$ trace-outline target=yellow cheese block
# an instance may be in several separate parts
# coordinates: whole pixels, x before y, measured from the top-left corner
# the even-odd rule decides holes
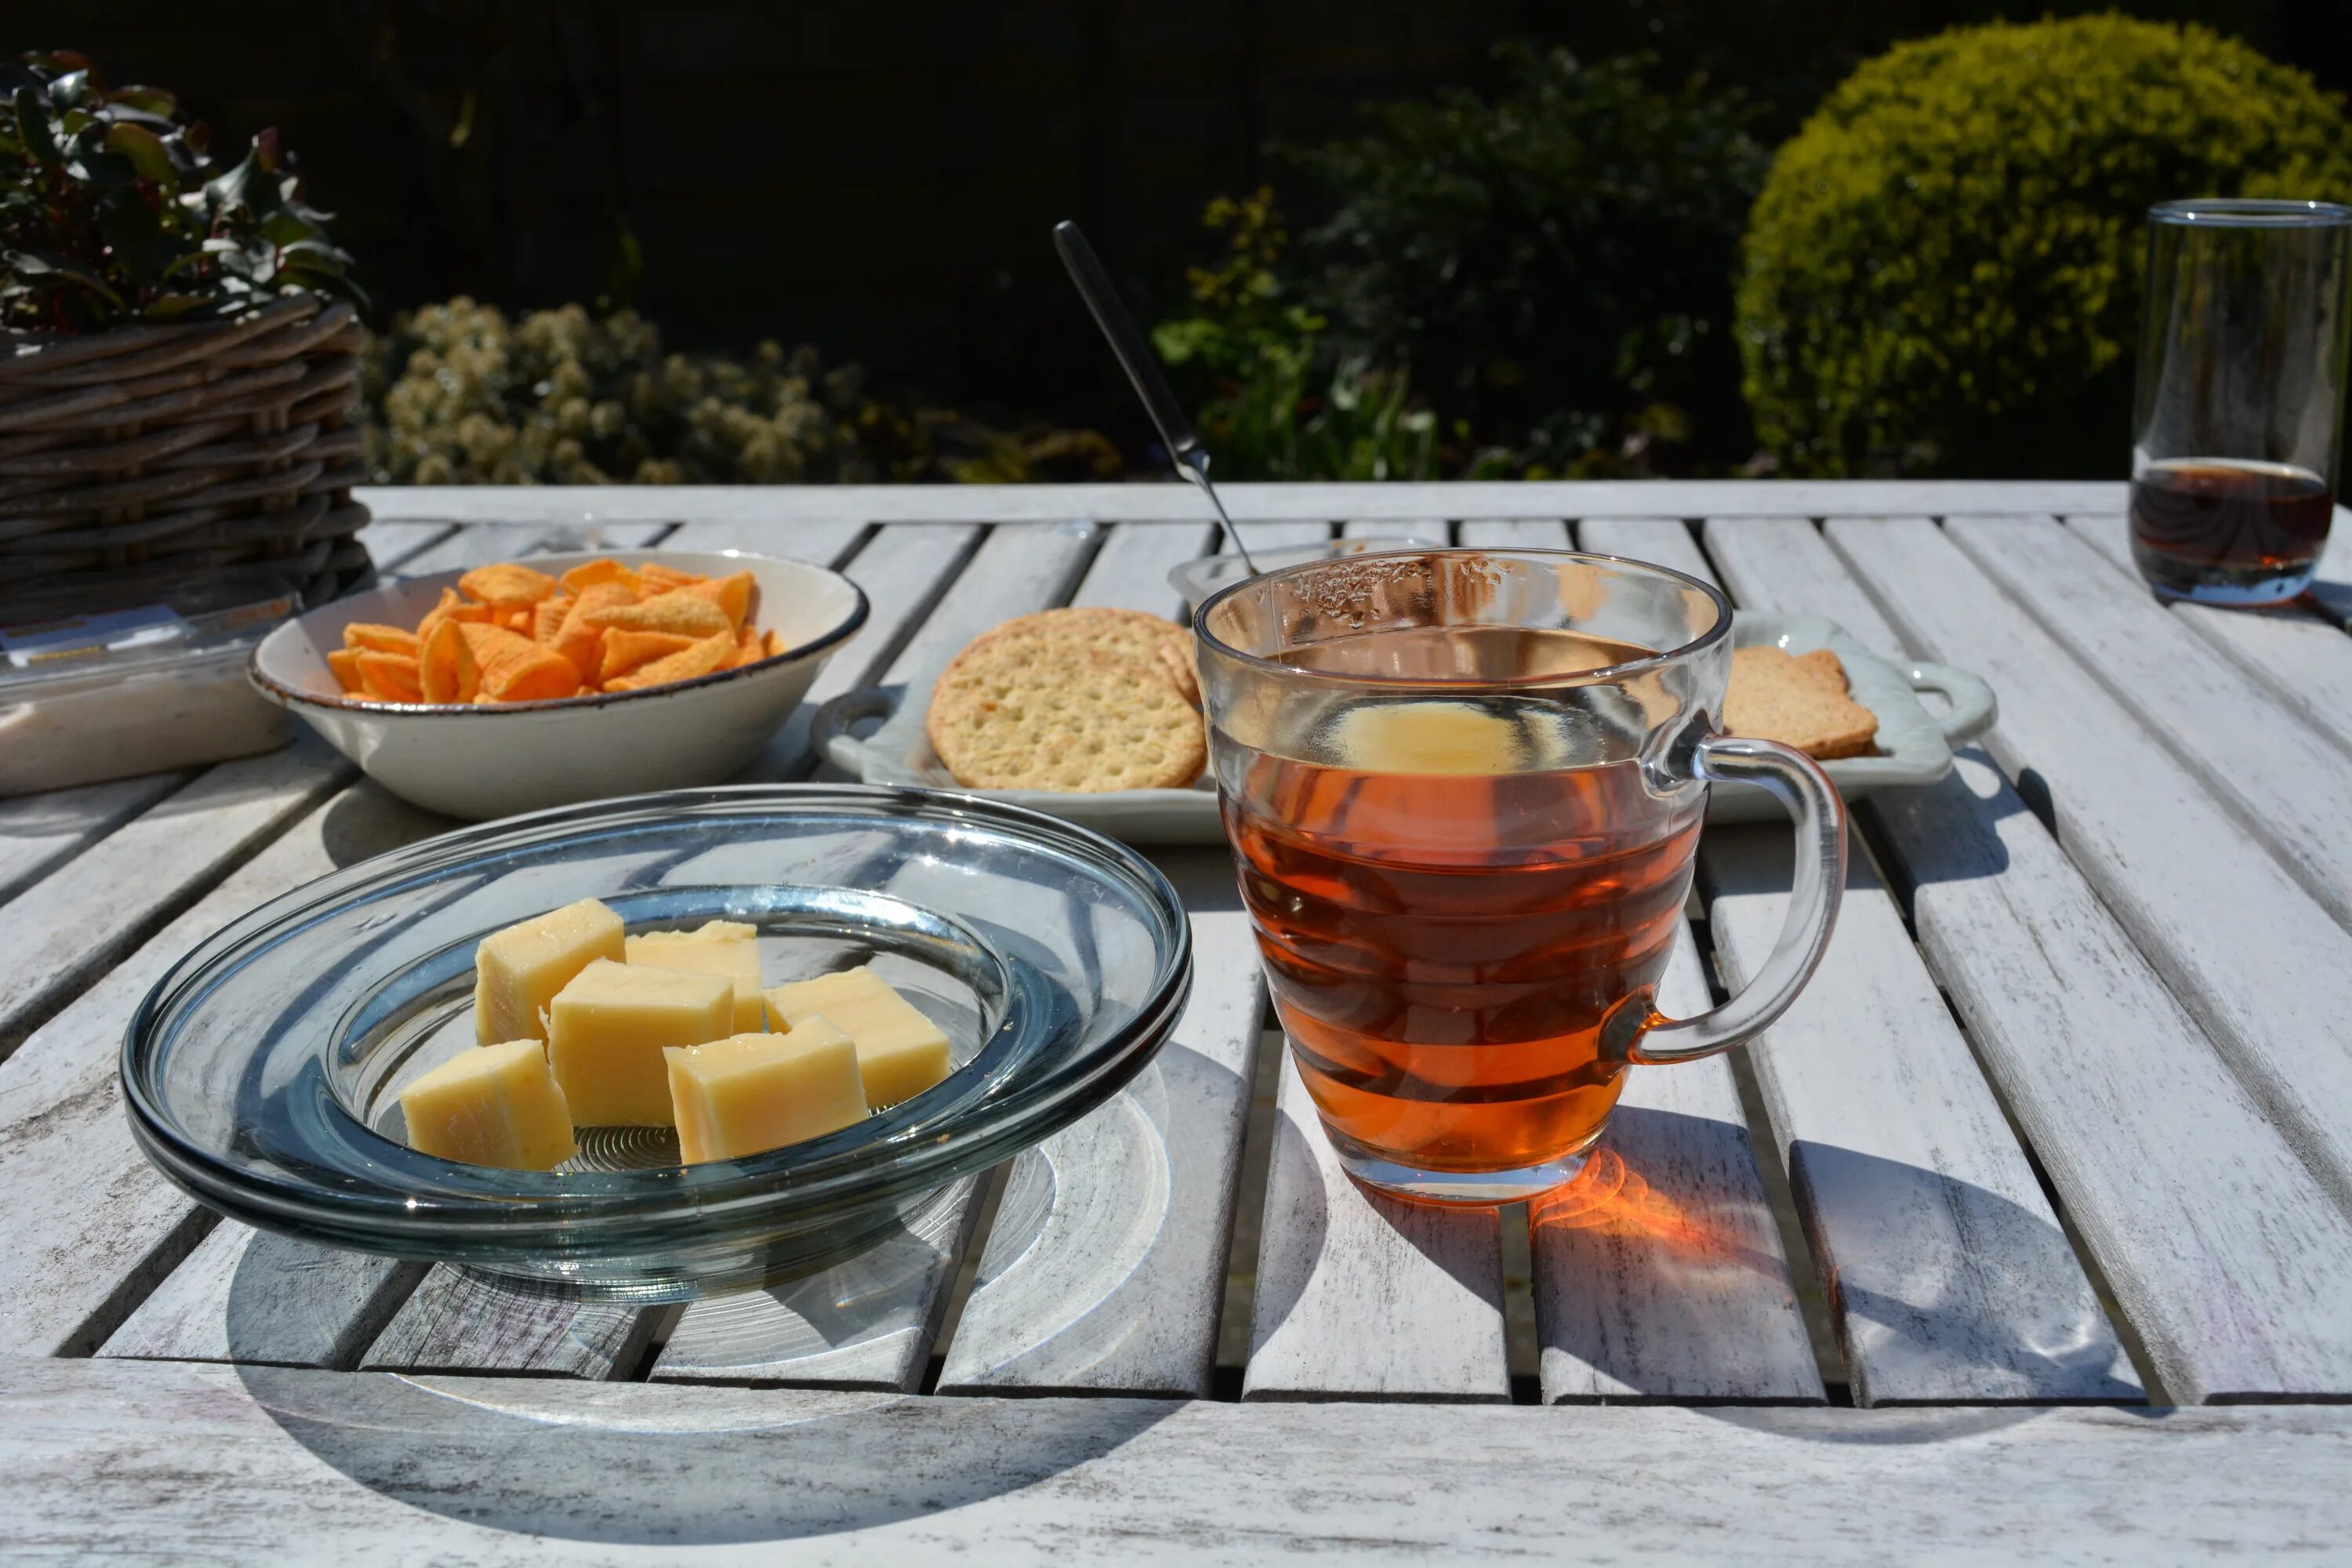
[[[399,1094],[410,1147],[443,1159],[509,1169],[549,1170],[577,1154],[573,1125],[563,1092],[551,1074],[543,1046],[534,1038],[477,1047],[420,1077]]]
[[[682,1158],[688,1163],[739,1157],[808,1140],[857,1122],[868,1115],[859,1073],[856,1050],[849,1036],[820,1017],[812,1017],[787,1035],[746,1033],[700,1046],[667,1048],[664,1053]]]
[[[733,1032],[732,982],[719,976],[599,960],[593,962],[557,994],[551,1006],[550,1061],[578,1125],[671,1125],[672,1114],[663,1049],[723,1038]]]
[[[950,1072],[949,1040],[940,1029],[868,968],[863,965],[842,973],[771,988],[765,994],[772,1021],[796,1032],[807,1018],[820,1014],[848,1034],[855,1042],[866,1100],[877,1110],[905,1100],[943,1080]]]
[[[593,959],[621,961],[625,956],[623,921],[599,900],[582,900],[493,933],[478,944],[475,1003],[478,1043],[484,1045],[525,1038],[545,1040],[549,1034],[541,1016],[557,994]]]
[[[714,920],[693,931],[652,931],[626,937],[626,963],[726,976],[733,982],[734,1029],[739,1033],[760,1033],[765,1021],[756,929],[748,923]]]

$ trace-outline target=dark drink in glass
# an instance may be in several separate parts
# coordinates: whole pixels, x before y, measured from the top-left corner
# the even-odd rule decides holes
[[[2188,596],[2214,576],[2234,581],[2284,581],[2310,574],[2327,539],[2334,500],[2327,483],[2315,473],[2289,464],[2226,459],[2178,459],[2148,464],[2132,485],[2129,513],[2134,558],[2146,579],[2160,589]]]

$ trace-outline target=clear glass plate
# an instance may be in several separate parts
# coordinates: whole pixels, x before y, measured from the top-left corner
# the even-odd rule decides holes
[[[1147,1061],[1173,1027],[1191,987],[1190,930],[1174,889],[1151,864],[1111,840],[1022,807],[935,790],[754,784],[634,797],[534,815],[452,833],[343,869],[266,904],[200,945],[159,983],[136,1012],[125,1041],[121,1079],[135,1135],[158,1166],[203,1202],[248,1224],[335,1246],[567,1282],[596,1294],[666,1300],[800,1272],[860,1251],[911,1223],[942,1186],[1035,1143],[1107,1100]],[[583,1134],[582,1158],[554,1173],[513,1172],[446,1162],[404,1147],[396,1098],[402,1086],[469,1045],[473,945],[490,931],[587,896],[607,901],[634,931],[725,918],[756,925],[769,985],[869,961],[950,1033],[956,1071],[934,1089],[837,1133],[745,1159],[679,1166],[667,1131],[599,1129]]]

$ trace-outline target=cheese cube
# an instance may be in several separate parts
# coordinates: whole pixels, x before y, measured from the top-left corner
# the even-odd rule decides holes
[[[908,1100],[944,1079],[950,1072],[949,1040],[940,1029],[868,968],[863,965],[842,973],[771,988],[765,994],[771,1018],[776,1025],[796,1031],[806,1018],[820,1014],[849,1035],[856,1043],[860,1071],[868,1104],[877,1110]]]
[[[578,1125],[671,1125],[672,1115],[663,1049],[719,1039],[732,1033],[732,982],[719,976],[598,960],[593,962],[556,995],[551,1006],[550,1061]]]
[[[545,1040],[549,1036],[541,1016],[555,995],[593,959],[619,961],[625,957],[623,925],[620,917],[600,901],[591,898],[494,932],[478,944],[475,1004],[478,1043],[483,1045],[525,1038]]]
[[[682,1160],[687,1163],[739,1157],[808,1140],[865,1120],[867,1114],[856,1048],[849,1036],[819,1016],[807,1019],[788,1035],[749,1033],[698,1046],[664,1051]]]
[[[765,1009],[761,992],[761,970],[755,927],[745,923],[714,920],[693,931],[652,931],[625,938],[626,962],[635,964],[723,975],[733,981],[734,1029],[739,1033],[758,1033],[763,1028]]]
[[[542,1045],[535,1038],[477,1047],[420,1077],[399,1094],[411,1148],[447,1160],[517,1170],[549,1170],[577,1154],[573,1127],[564,1094],[551,1074]]]

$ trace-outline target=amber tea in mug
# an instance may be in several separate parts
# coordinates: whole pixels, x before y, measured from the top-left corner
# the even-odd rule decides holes
[[[1570,1177],[1605,1126],[1630,1064],[1709,1055],[1752,1035],[1792,998],[1826,939],[1842,865],[1841,810],[1826,778],[1801,753],[1711,733],[1728,667],[1727,611],[1712,589],[1659,568],[1558,552],[1423,552],[1302,566],[1239,584],[1203,607],[1200,621],[1213,766],[1244,898],[1297,1070],[1344,1164],[1362,1181],[1422,1201],[1495,1203],[1532,1195]],[[1764,781],[1790,802],[1800,822],[1799,884],[1781,970],[1706,1018],[1678,1023],[1657,1017],[1650,1003],[1678,933],[1709,778]]]

